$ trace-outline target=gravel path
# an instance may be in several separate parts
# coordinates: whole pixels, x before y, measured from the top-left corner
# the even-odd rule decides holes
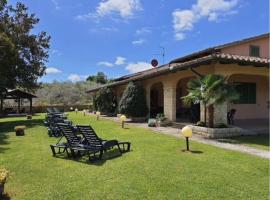
[[[196,135],[192,135],[194,136],[190,139],[193,141],[199,142],[201,143],[210,145],[225,149],[237,151],[264,158],[270,160],[270,152],[265,150],[261,150],[256,148],[250,147],[244,145],[238,144],[234,144],[222,142],[212,139],[208,139],[201,137],[203,136]],[[127,122],[128,125],[133,126],[140,127],[152,130],[161,133],[174,136],[177,137],[183,137],[181,134],[181,130],[176,128],[168,127],[149,127],[148,128],[147,123],[131,123]],[[102,116],[102,118],[112,120],[118,122],[119,122],[119,119],[115,117],[106,117]]]

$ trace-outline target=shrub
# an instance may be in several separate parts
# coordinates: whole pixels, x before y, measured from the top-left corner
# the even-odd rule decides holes
[[[99,90],[94,97],[93,102],[93,103],[95,110],[99,110],[100,112],[109,113],[115,113],[117,105],[116,98],[115,94],[114,93],[111,88],[104,87]]]
[[[0,184],[5,184],[6,180],[8,176],[8,172],[5,168],[1,168],[0,171]]]
[[[165,120],[166,119],[164,114],[162,113],[158,113],[156,116],[156,120],[160,121],[161,122]]]
[[[132,117],[144,117],[148,114],[148,110],[146,102],[145,94],[144,90],[141,86],[136,84],[132,82],[130,82],[127,86],[120,101],[119,106],[119,112],[123,114],[125,114]]]
[[[217,128],[228,128],[228,126],[227,125],[223,123],[220,123],[215,126]]]
[[[206,127],[206,126],[205,122],[201,121],[198,121],[196,124],[197,126]]]

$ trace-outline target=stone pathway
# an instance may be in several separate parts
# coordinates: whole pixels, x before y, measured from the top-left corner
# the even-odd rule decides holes
[[[256,148],[254,148],[239,144],[234,144],[222,142],[212,139],[208,139],[201,137],[203,136],[196,135],[192,135],[194,136],[190,139],[193,141],[214,146],[225,149],[237,151],[264,158],[270,160],[270,152],[265,150],[261,150]],[[148,128],[147,123],[133,123],[125,122],[130,126],[134,126],[148,129],[164,134],[171,135],[177,137],[183,137],[181,134],[181,130],[176,128],[168,127],[149,127]],[[116,117],[109,117],[104,116],[100,117],[102,118],[119,122],[119,119]]]

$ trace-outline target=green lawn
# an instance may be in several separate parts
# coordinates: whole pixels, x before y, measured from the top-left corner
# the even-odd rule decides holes
[[[221,139],[218,141],[224,142],[236,144],[240,144],[256,148],[264,150],[270,150],[269,147],[269,135],[259,135],[255,136],[246,136],[236,137],[228,139]]]
[[[8,169],[11,173],[5,189],[12,200],[59,200],[130,199],[187,199],[191,200],[202,199],[245,199],[268,199],[268,174],[268,160],[237,152],[222,149],[202,144],[191,142],[191,148],[199,153],[186,153],[181,151],[185,145],[185,141],[181,139],[130,126],[126,129],[121,129],[120,124],[110,121],[101,120],[97,122],[94,117],[71,114],[69,116],[75,124],[91,124],[102,138],[115,139],[132,142],[132,151],[119,157],[90,164],[86,159],[77,161],[64,158],[56,158],[51,155],[49,144],[55,143],[57,139],[48,137],[46,128],[42,124],[44,116],[35,116],[32,121],[27,121],[23,118],[10,118],[0,119],[0,164]],[[25,124],[29,127],[26,131],[26,136],[16,138],[13,127],[18,124]]]

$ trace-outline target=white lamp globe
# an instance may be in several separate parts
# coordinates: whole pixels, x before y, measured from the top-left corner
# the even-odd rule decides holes
[[[190,138],[188,137],[192,137],[192,130],[189,126],[185,126],[184,129],[183,127],[181,131],[184,136],[185,137]]]
[[[125,115],[121,115],[120,119],[123,123],[124,122],[126,121],[126,116]]]

